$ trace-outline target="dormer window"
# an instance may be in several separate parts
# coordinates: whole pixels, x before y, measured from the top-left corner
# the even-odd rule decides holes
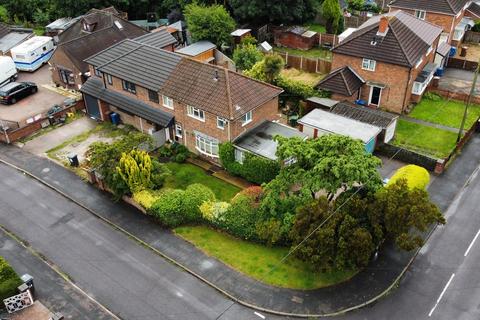
[[[82,22],[82,30],[86,32],[93,32],[95,28],[96,24],[96,22],[91,19],[87,19],[85,18]]]

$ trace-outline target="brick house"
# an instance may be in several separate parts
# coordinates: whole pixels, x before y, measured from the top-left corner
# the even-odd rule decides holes
[[[440,42],[446,42],[451,45],[457,47],[461,42],[465,32],[468,28],[469,20],[464,18],[466,11],[473,1],[467,0],[394,0],[389,4],[390,12],[401,10],[409,13],[420,19],[430,22],[443,28],[443,33]]]
[[[151,134],[158,145],[170,140],[184,144],[192,151],[212,161],[218,161],[218,143],[231,141],[265,120],[276,120],[278,116],[278,97],[282,89],[244,76],[228,69],[197,61],[187,57],[132,40],[125,40],[85,60],[94,75],[81,88],[89,115],[104,121],[108,121],[108,115],[113,111],[119,114],[122,122],[133,125],[140,131]]]
[[[333,99],[351,101],[362,100],[369,106],[388,110],[397,113],[403,113],[407,106],[413,102],[418,102],[432,79],[437,68],[443,66],[449,47],[445,48],[438,47],[439,39],[442,32],[441,28],[402,11],[397,11],[373,17],[363,24],[354,32],[332,49],[333,54],[332,63],[332,72],[318,84],[317,88],[332,92]]]
[[[102,10],[92,9],[86,14],[78,18],[76,22],[72,24],[66,29],[58,35],[58,43],[54,53],[49,62],[52,74],[52,80],[56,85],[71,89],[77,89],[85,82],[88,77],[88,65],[83,60],[111,45],[128,38],[135,38],[147,34],[147,31],[114,14],[111,8],[107,8],[106,11]]]

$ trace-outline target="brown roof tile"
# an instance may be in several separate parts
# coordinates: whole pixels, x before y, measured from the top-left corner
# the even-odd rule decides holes
[[[428,12],[434,12],[441,13],[449,15],[455,15],[463,9],[463,7],[471,0],[394,0],[388,5],[393,8],[420,10],[424,10]]]
[[[359,77],[350,67],[346,66],[334,70],[316,85],[316,88],[326,90],[346,96],[351,96],[364,84],[364,80]]]

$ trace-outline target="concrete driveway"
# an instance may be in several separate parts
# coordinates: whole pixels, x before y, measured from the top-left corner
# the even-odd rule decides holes
[[[458,69],[451,68],[447,68],[444,75],[440,79],[438,88],[445,91],[458,92],[469,94],[472,84],[473,80],[474,72]],[[476,87],[477,94],[480,91],[480,83],[478,83]]]
[[[21,100],[13,105],[0,105],[0,119],[16,122],[22,127],[22,126],[26,125],[28,119],[33,119],[36,115],[44,114],[55,104],[62,104],[67,97],[44,87],[46,85],[50,85],[51,81],[51,75],[48,64],[32,73],[26,72],[20,72],[17,81],[21,82],[26,81],[37,83],[38,88],[38,92],[28,97]]]

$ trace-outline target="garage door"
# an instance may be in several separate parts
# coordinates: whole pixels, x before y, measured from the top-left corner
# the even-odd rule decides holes
[[[98,100],[92,96],[85,94],[84,95],[85,103],[87,111],[87,115],[88,114],[93,117],[101,120],[100,110]]]

